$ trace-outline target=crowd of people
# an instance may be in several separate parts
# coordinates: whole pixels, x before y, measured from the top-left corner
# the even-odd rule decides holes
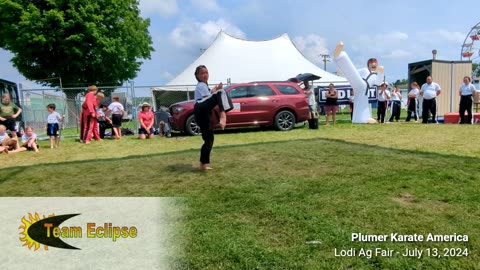
[[[441,88],[439,84],[433,81],[432,77],[428,76],[425,83],[420,87],[418,83],[414,82],[410,84],[410,88],[406,98],[406,104],[407,114],[405,122],[410,122],[411,120],[418,121],[421,115],[421,123],[437,123],[437,98],[441,93]],[[377,111],[377,123],[399,122],[401,117],[402,105],[403,97],[398,86],[394,85],[391,92],[388,88],[388,82],[383,81],[378,87],[376,95],[377,99],[376,105]],[[476,90],[475,86],[471,82],[470,76],[465,76],[458,92],[460,99],[459,110],[460,124],[471,124],[473,117],[472,110],[473,100],[473,96]],[[338,110],[338,103],[337,105],[338,93],[333,84],[330,84],[328,89],[325,93],[326,98],[324,106],[320,106],[320,111],[326,116],[326,125],[329,125],[331,118],[334,125],[336,122],[336,114]],[[349,100],[351,118],[353,117],[354,103],[354,99],[353,90],[351,90]],[[389,109],[391,116],[386,116]],[[420,96],[423,100],[420,106]],[[419,108],[423,112],[419,115]]]
[[[119,101],[119,96],[112,96],[112,102],[108,105],[101,103],[105,96],[95,85],[91,85],[87,89],[81,108],[80,121],[80,137],[79,142],[85,144],[90,144],[92,140],[100,141],[104,139],[108,128],[112,128],[112,139],[122,139],[122,134],[121,128],[122,124],[122,120],[125,115],[125,110],[123,106]],[[23,110],[10,100],[10,94],[3,94],[0,106],[0,153],[5,153],[10,154],[25,151],[30,151],[39,152],[38,139],[33,127],[27,126],[19,141],[17,133],[17,119]],[[50,148],[58,148],[60,139],[60,124],[64,121],[65,115],[60,115],[56,110],[56,105],[52,103],[46,106],[47,113],[45,130],[50,142]],[[149,103],[142,103],[142,110],[138,116],[140,127],[138,132],[140,139],[150,138],[154,138],[154,116]],[[163,123],[163,129],[165,130],[165,123]]]

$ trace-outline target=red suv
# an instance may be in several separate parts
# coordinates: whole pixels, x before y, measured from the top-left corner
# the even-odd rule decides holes
[[[308,102],[306,96],[301,88],[296,83],[288,81],[280,82],[256,82],[236,84],[224,88],[232,100],[234,109],[227,113],[227,128],[253,126],[273,126],[278,130],[290,130],[294,127],[296,123],[308,120],[309,114]],[[172,129],[184,132],[190,135],[196,135],[200,133],[200,129],[197,125],[193,114],[195,101],[184,101],[170,106],[170,121]],[[213,121],[218,122],[218,106],[215,110],[216,120]]]

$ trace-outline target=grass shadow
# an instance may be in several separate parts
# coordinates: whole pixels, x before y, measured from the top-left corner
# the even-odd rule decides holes
[[[203,172],[199,170],[198,165],[196,166],[192,164],[182,163],[178,163],[176,164],[167,165],[166,168],[168,172],[181,173],[181,174],[186,173]]]
[[[219,150],[224,149],[224,150],[258,146],[273,145],[281,143],[290,143],[294,142],[298,143],[307,142],[312,142],[312,140],[322,141],[326,143],[337,143],[347,145],[354,147],[364,147],[372,150],[381,151],[388,151],[392,153],[405,154],[427,157],[428,158],[444,158],[461,159],[469,163],[478,163],[480,158],[451,154],[406,149],[402,149],[387,147],[376,145],[372,145],[365,143],[360,143],[352,142],[340,139],[322,138],[318,138],[314,139],[282,140],[231,145],[214,146],[214,149]],[[17,172],[20,172],[29,168],[40,166],[78,165],[99,162],[110,162],[141,159],[151,157],[158,157],[174,155],[180,155],[188,153],[198,153],[199,149],[184,149],[182,150],[140,155],[138,154],[124,157],[82,160],[58,162],[56,163],[40,163],[32,165],[28,165],[9,167],[0,169],[0,173],[13,170]],[[195,165],[189,164],[177,164],[175,165],[169,165],[169,171],[185,173],[195,171]]]

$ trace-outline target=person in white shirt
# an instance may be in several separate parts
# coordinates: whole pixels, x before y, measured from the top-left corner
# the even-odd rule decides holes
[[[469,76],[465,76],[463,79],[463,83],[461,87],[460,86],[459,94],[461,97],[459,108],[460,124],[471,124],[472,122],[472,98],[473,94],[476,90],[474,85],[472,83],[471,85],[471,80]],[[465,111],[467,111],[468,116],[466,120],[465,119]]]
[[[402,96],[397,86],[394,86],[393,90],[391,94],[391,106],[392,111],[391,116],[389,120],[389,122],[393,122],[393,120],[394,118],[396,122],[398,122],[400,118],[401,108],[401,102]]]
[[[303,90],[306,95],[307,95],[310,114],[309,119],[313,119],[316,118],[316,106],[315,95],[314,90],[310,84],[309,81],[305,81],[303,82],[304,86]]]
[[[408,122],[410,121],[412,114],[413,113],[415,121],[419,120],[418,119],[417,113],[418,109],[418,100],[419,90],[419,86],[417,82],[413,82],[411,85],[411,89],[409,93],[408,92],[407,113],[407,117],[405,121]]]
[[[387,82],[382,82],[379,89],[376,91],[378,91],[377,96],[377,121],[380,123],[385,123],[385,117],[387,105],[387,103],[390,98],[390,93],[387,89]]]
[[[59,122],[63,120],[63,118],[59,113],[55,111],[57,106],[53,103],[47,105],[47,109],[49,113],[47,117],[47,134],[49,137],[50,144],[50,148],[58,148],[59,146]]]
[[[37,141],[37,135],[34,131],[32,127],[29,126],[25,128],[25,133],[21,136],[22,144],[20,148],[13,151],[10,151],[10,153],[26,151],[32,151],[39,152]]]
[[[111,113],[111,117],[113,129],[115,137],[113,138],[117,139],[121,139],[122,136],[121,131],[121,126],[123,117],[125,113],[123,105],[119,102],[119,97],[117,96],[113,96],[112,98],[113,102],[108,106],[107,115],[110,111]]]
[[[226,126],[227,117],[226,113],[233,109],[233,105],[230,98],[223,89],[223,83],[219,83],[210,90],[208,86],[209,73],[207,67],[203,65],[201,65],[196,68],[194,75],[198,82],[194,93],[194,97],[196,101],[194,108],[194,117],[202,133],[202,138],[204,142],[201,148],[200,159],[200,170],[204,171],[212,169],[210,166],[210,156],[214,141],[214,134],[212,122],[212,111],[217,105],[220,111],[219,124],[222,129]]]
[[[434,82],[431,76],[426,77],[426,83],[423,84],[421,88],[420,93],[423,97],[422,112],[422,123],[427,124],[429,116],[429,111],[432,115],[432,122],[436,124],[436,97],[441,94],[441,88],[438,84]]]
[[[353,120],[353,116],[354,104],[354,90],[353,87],[350,91],[349,103],[350,111],[351,120]]]

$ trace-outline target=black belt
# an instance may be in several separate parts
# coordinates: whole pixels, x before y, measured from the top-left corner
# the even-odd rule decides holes
[[[435,100],[437,98],[433,97],[435,98],[428,99],[424,98],[424,100]]]
[[[472,94],[468,95],[462,95],[462,97],[472,97]]]

